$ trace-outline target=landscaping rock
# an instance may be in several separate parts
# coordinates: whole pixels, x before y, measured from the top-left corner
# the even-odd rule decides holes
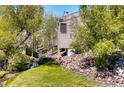
[[[97,70],[97,68],[93,66],[94,63],[96,58],[92,56],[87,55],[87,56],[84,57],[80,54],[76,54],[72,56],[67,57],[69,56],[65,56],[57,58],[56,56],[56,59],[54,55],[54,59],[56,60],[55,63],[58,64],[63,67],[67,69],[71,70],[75,72],[79,72],[78,73],[86,75],[88,80],[95,79],[97,81],[102,83],[104,85],[102,86],[107,86],[111,87],[116,86],[124,86],[124,65],[123,67],[124,62],[122,60],[124,59],[120,59],[118,58],[119,60],[118,61],[116,60],[117,61],[113,63],[115,63],[113,67],[114,67],[114,68],[110,70],[111,69],[107,69],[101,70],[102,71]]]
[[[14,77],[20,73],[15,73],[13,74],[7,74],[3,77],[6,78],[10,78]]]
[[[95,60],[95,57],[89,56],[88,57],[83,59],[80,63],[80,67],[84,69],[91,67],[92,67]]]

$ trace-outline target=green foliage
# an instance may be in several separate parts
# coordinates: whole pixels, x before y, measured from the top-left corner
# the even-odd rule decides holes
[[[44,39],[46,43],[46,47],[48,47],[48,49],[53,49],[54,48],[57,37],[56,26],[57,28],[57,17],[52,16],[54,15],[49,15],[47,14],[44,21],[45,21],[44,24],[45,22],[44,27],[44,32],[43,30],[44,38]]]
[[[46,52],[51,49],[53,50],[54,48],[57,37],[56,26],[57,28],[57,18],[52,15],[50,15],[46,14],[44,17],[43,23],[41,27],[41,30],[33,33],[33,37],[30,38],[33,39],[34,43],[33,44],[33,51],[38,51],[42,52],[45,51]]]
[[[5,69],[3,70],[5,70],[6,65],[4,64],[6,60],[6,55],[4,51],[0,50],[0,62],[1,70]]]
[[[114,41],[115,35],[116,35],[120,33],[121,30],[122,32],[123,28],[123,23],[122,18],[124,14],[124,7],[120,6],[116,6],[116,9],[115,6],[88,6],[84,8],[81,7],[82,19],[86,21],[83,22],[85,22],[85,26],[88,27],[88,28],[90,32],[96,39],[98,41],[102,39],[113,39]]]
[[[124,6],[88,6],[84,5],[86,6],[80,6],[80,9],[81,17],[83,21],[83,25],[79,24],[76,26],[75,31],[75,37],[72,44],[73,47],[78,50],[82,53],[92,50],[94,54],[97,58],[97,60],[95,64],[98,68],[103,68],[108,66],[109,65],[108,58],[107,56],[111,54],[115,49],[119,47],[119,48],[123,50],[124,44],[123,39],[124,41],[124,34],[123,36],[124,26]]]
[[[124,11],[124,7],[122,6],[80,6],[80,9],[82,16],[81,16],[83,20],[84,24],[83,25],[77,24],[80,25],[76,27],[75,30],[75,35],[76,33],[73,43],[74,48],[76,45],[80,50],[88,50],[93,49],[91,48],[95,46],[94,45],[102,40],[107,39],[105,40],[110,40],[115,44],[120,41],[116,40],[118,35],[124,34],[123,33],[124,25],[123,21]],[[121,38],[122,42],[123,41],[122,39],[122,35]],[[79,46],[81,45],[81,47],[78,47]],[[86,51],[82,51],[84,52]]]
[[[0,52],[0,61],[1,61],[5,60],[6,56],[6,55],[1,49]]]
[[[43,13],[44,15],[43,7],[41,5],[37,6],[22,6],[18,5],[20,6],[15,5],[11,6],[7,5],[8,6],[1,6],[0,9],[1,14],[0,19],[0,50],[4,51],[6,55],[6,59],[10,58],[12,56],[16,53],[20,51],[22,47],[24,48],[25,41],[32,35],[33,35],[33,33],[40,30],[41,28],[42,23],[43,19]],[[22,34],[25,30],[26,34],[26,35],[22,37],[24,39],[20,39],[20,34]],[[9,64],[13,66],[14,64],[15,63],[11,64]],[[33,44],[32,43],[32,48],[33,48]],[[37,56],[36,53],[35,56]],[[31,42],[33,43],[35,42]]]
[[[33,48],[29,47],[27,48],[26,49],[26,53],[28,56],[32,56],[32,49]],[[34,51],[33,52],[33,57],[38,58],[38,53]]]
[[[123,33],[119,35],[118,35],[117,39],[117,43],[118,47],[124,51],[124,34]]]
[[[106,40],[102,40],[104,41],[101,41],[95,45],[93,49],[93,53],[97,58],[94,64],[98,69],[106,68],[111,65],[108,60],[108,56],[112,54],[115,50],[115,44],[114,46],[113,42]]]
[[[47,35],[43,34],[46,32],[42,31],[38,31],[34,33],[34,51],[38,51],[43,50],[43,49],[48,47],[47,44],[45,37]]]
[[[39,57],[37,52],[33,51],[33,57],[38,58]]]
[[[16,33],[14,38],[18,40],[19,41],[17,45],[16,44],[16,49],[20,48],[20,45],[23,45],[28,38],[32,35],[33,35],[33,33],[40,30],[42,24],[43,18],[43,7],[41,6],[28,6],[24,5],[26,6],[2,6],[1,5],[0,10],[2,14],[2,17],[0,27],[2,30],[11,32],[12,34],[15,33]],[[19,39],[19,40],[17,39],[19,36],[21,32],[24,32],[22,31],[26,31],[26,35],[27,33],[26,37],[25,35],[23,39]],[[33,44],[32,43],[32,48],[33,48]],[[35,42],[31,42],[33,43]]]
[[[15,54],[12,59],[11,63],[8,64],[8,70],[12,72],[21,71],[26,70],[28,67],[29,60],[28,56],[24,55],[25,54],[17,53],[19,54]]]
[[[43,13],[43,9],[42,6],[28,6],[26,5],[22,6],[24,5],[18,6],[11,6],[7,5],[9,6],[4,6],[0,7],[1,12],[3,16],[2,20],[3,19],[7,21],[8,23],[9,21],[9,26],[17,29],[21,31],[26,30],[28,33],[28,31],[30,32],[38,30],[40,25],[41,25],[42,20],[43,16],[42,17]]]
[[[92,48],[93,45],[95,41],[93,37],[89,31],[88,31],[87,27],[80,25],[77,24],[73,27],[76,29],[74,33],[75,33],[75,37],[71,45],[74,49],[76,49],[77,52],[81,52],[79,53],[85,52]]]
[[[33,55],[32,54],[32,49],[33,48],[30,47],[26,48],[26,54],[29,56]]]
[[[94,64],[94,66],[98,67],[96,68],[98,69],[102,69],[107,68],[111,65],[109,61],[107,60],[106,56],[101,57],[97,58]]]
[[[107,55],[109,55],[113,53],[114,52],[115,46],[113,43],[113,42],[106,40],[102,40],[104,41],[101,41],[97,43],[96,44],[93,49],[93,52],[95,56],[100,57]]]
[[[12,55],[15,51],[15,47],[17,43],[16,37],[14,33],[7,31],[0,30],[0,50],[3,50],[6,54],[7,56]]]

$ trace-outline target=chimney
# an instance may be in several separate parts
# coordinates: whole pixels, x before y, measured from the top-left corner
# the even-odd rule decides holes
[[[66,14],[65,10],[64,12],[64,16]]]
[[[68,15],[68,12],[65,13]]]
[[[64,11],[64,16],[67,16],[68,14],[68,12]]]

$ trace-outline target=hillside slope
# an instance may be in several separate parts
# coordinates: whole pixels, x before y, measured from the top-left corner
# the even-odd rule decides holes
[[[73,86],[71,87],[76,86],[74,87],[79,86],[99,86],[99,84],[93,81],[89,81],[83,76],[73,72],[69,71],[66,70],[59,66],[52,64],[45,64],[47,65],[42,65],[38,67],[28,70],[23,72],[15,78],[10,79],[5,82],[4,86],[7,87],[68,87]]]

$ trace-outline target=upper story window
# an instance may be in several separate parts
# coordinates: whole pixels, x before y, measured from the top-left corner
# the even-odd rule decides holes
[[[67,31],[67,24],[65,23],[61,23],[60,28],[61,33],[66,33]]]
[[[60,17],[59,22],[63,22],[63,19],[61,18]]]

